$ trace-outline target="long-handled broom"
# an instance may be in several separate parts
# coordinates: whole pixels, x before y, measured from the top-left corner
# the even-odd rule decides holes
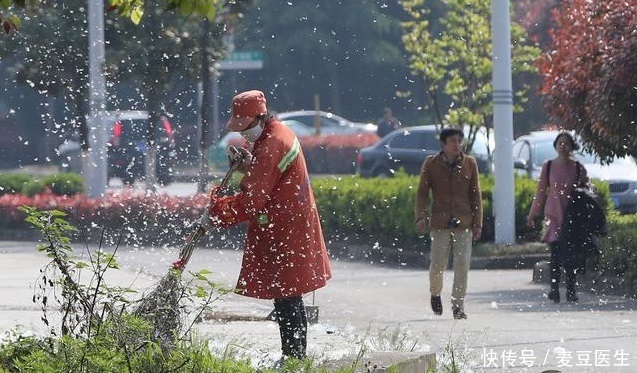
[[[142,297],[140,303],[133,313],[151,322],[153,326],[153,338],[163,345],[171,345],[175,337],[174,333],[181,329],[180,302],[184,290],[181,275],[187,264],[198,242],[208,231],[197,221],[193,231],[180,251],[178,260],[174,262],[173,266],[150,293]],[[216,190],[217,194],[224,191],[234,172],[242,161],[241,154],[233,147],[229,148],[230,167]]]

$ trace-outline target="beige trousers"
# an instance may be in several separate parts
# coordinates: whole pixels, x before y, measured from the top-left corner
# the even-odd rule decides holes
[[[430,291],[432,296],[440,296],[443,286],[443,275],[448,263],[450,251],[453,253],[453,260],[454,276],[451,302],[453,307],[464,311],[464,300],[467,288],[468,272],[470,267],[470,263],[472,247],[472,231],[468,229],[443,229],[439,230],[431,230],[430,235],[431,239],[430,260],[429,276],[430,282]]]

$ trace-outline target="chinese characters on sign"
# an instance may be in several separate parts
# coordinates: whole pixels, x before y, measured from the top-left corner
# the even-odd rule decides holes
[[[491,349],[483,349],[483,367],[499,368],[543,366],[555,364],[558,367],[629,367],[629,353],[622,349],[616,350],[606,350],[602,349],[596,350],[568,351],[564,349],[555,349],[551,356],[551,350],[547,350],[543,356],[536,356],[534,350],[528,349],[524,349],[519,351],[509,350],[498,351]]]

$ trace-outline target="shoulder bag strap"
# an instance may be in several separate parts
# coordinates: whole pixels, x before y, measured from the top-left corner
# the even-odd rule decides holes
[[[582,181],[581,178],[581,167],[583,167],[583,166],[580,162],[576,160],[575,162],[576,164],[576,169],[577,183],[577,187],[581,187],[584,186]]]

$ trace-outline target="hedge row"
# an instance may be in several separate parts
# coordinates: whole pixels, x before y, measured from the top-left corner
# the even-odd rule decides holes
[[[608,275],[619,276],[623,277],[627,284],[634,284],[637,279],[637,214],[625,215],[620,215],[614,212],[609,217],[608,221],[609,225],[609,236],[599,240],[601,249],[601,253],[597,267]],[[637,289],[633,289],[634,293]]]
[[[395,242],[408,246],[420,243],[422,239],[414,230],[414,205],[418,178],[399,172],[394,178],[380,179],[366,179],[355,176],[313,178],[312,184],[325,231],[372,242],[388,243]],[[131,231],[150,226],[159,229],[170,226],[174,222],[193,218],[205,205],[205,196],[184,198],[165,196],[148,196],[129,193],[112,194],[105,198],[91,200],[76,194],[82,188],[81,177],[71,174],[55,174],[42,179],[27,180],[21,175],[15,175],[11,180],[23,182],[21,189],[30,192],[11,195],[7,195],[12,191],[20,189],[20,185],[8,186],[0,176],[0,186],[5,192],[0,201],[0,227],[14,227],[23,225],[21,221],[16,221],[16,211],[10,211],[23,204],[34,204],[39,208],[58,208],[67,210],[77,220],[88,219],[103,226],[121,227],[123,223]],[[537,182],[526,178],[515,178],[515,223],[518,240],[525,241],[536,240],[540,232],[526,227],[526,217],[530,208]],[[484,216],[482,241],[488,242],[494,240],[493,198],[494,180],[492,175],[481,175]],[[611,206],[609,190],[606,183],[595,183],[605,205]],[[47,186],[38,193],[32,193],[28,187],[35,181],[39,185]]]
[[[20,194],[30,196],[41,194],[48,190],[55,195],[73,195],[84,192],[84,179],[79,175],[71,173],[66,173],[47,175],[42,177],[18,173],[10,173],[8,174],[0,174],[0,196],[7,194]]]
[[[423,240],[414,230],[414,208],[418,177],[398,173],[395,178],[381,179],[366,179],[355,176],[334,178],[330,177],[313,179],[313,188],[326,231],[333,231],[348,236],[362,237],[373,242],[387,243],[396,242],[410,246]],[[529,229],[526,225],[526,219],[535,193],[536,181],[521,177],[515,177],[515,226],[518,240],[525,241],[537,240],[541,231]],[[482,241],[488,242],[494,239],[493,197],[494,183],[493,175],[481,175],[481,182],[484,216]],[[611,205],[610,194],[607,184],[596,181],[596,186],[604,204],[604,209]]]
[[[177,197],[164,195],[150,196],[128,192],[110,195],[102,199],[89,199],[80,193],[72,196],[54,194],[50,188],[43,193],[32,196],[20,194],[5,194],[0,196],[0,229],[27,229],[23,214],[18,210],[18,206],[29,205],[43,210],[56,209],[68,212],[70,221],[87,232],[96,232],[102,227],[113,232],[113,236],[124,235],[139,244],[173,244],[181,241],[188,230],[184,230],[201,215],[207,203],[207,196],[203,194],[187,197]],[[414,230],[414,206],[418,178],[399,173],[396,177],[385,179],[365,179],[355,176],[313,178],[312,182],[326,237],[337,237],[369,245],[391,246],[403,250],[424,250],[426,237],[419,236]],[[637,215],[621,215],[609,209],[608,216],[610,232],[608,237],[600,239],[602,254],[599,258],[599,267],[610,274],[623,275],[632,280],[637,273]],[[519,241],[537,241],[541,232],[526,227],[526,219],[536,187],[536,181],[524,178],[515,178],[515,219],[516,233]],[[491,242],[494,237],[494,224],[492,203],[494,183],[493,176],[481,176],[484,217],[482,242]],[[607,183],[595,182],[596,186],[606,206],[612,208]]]
[[[313,178],[312,183],[325,231],[353,238],[357,237],[366,242],[378,242],[383,244],[398,242],[403,246],[411,246],[421,243],[422,239],[414,230],[414,205],[418,178],[399,172],[394,178],[380,179],[366,179],[355,176]],[[67,211],[76,221],[89,220],[95,224],[108,227],[126,227],[133,231],[149,227],[153,229],[167,229],[174,223],[195,218],[205,207],[205,195],[183,198],[164,195],[150,196],[128,193],[111,194],[103,199],[87,199],[84,195],[76,194],[70,190],[80,190],[81,178],[71,174],[56,174],[43,179],[50,186],[41,193],[7,194],[0,196],[0,227],[11,228],[24,226],[16,209],[23,204],[33,205],[38,208],[57,208]],[[525,241],[536,240],[540,232],[526,227],[526,217],[530,208],[537,183],[526,178],[515,178],[515,223],[518,240]],[[494,240],[493,197],[494,182],[492,175],[481,175],[484,216],[482,241],[488,242]],[[611,205],[609,189],[604,182],[595,184],[607,207]]]
[[[67,213],[67,220],[81,231],[78,238],[81,242],[86,239],[90,241],[105,240],[109,243],[117,242],[122,236],[125,243],[145,245],[173,245],[183,243],[184,237],[190,233],[189,227],[201,216],[208,202],[208,195],[200,194],[187,197],[176,197],[165,195],[147,196],[143,193],[136,193],[128,191],[120,193],[110,193],[104,198],[91,199],[82,194],[70,196],[60,196],[47,191],[32,197],[19,194],[0,196],[0,229],[23,230],[31,228],[24,220],[26,215],[17,208],[24,205],[34,207],[40,210],[59,210]]]
[[[383,245],[405,250],[426,250],[428,237],[421,237],[415,232],[414,215],[415,195],[418,181],[416,177],[399,174],[393,179],[364,179],[357,177],[322,178],[313,180],[313,188],[324,226],[324,230],[330,235],[335,235],[371,245]],[[589,268],[594,268],[607,275],[623,277],[627,284],[633,284],[637,277],[637,214],[629,215],[620,215],[613,207],[607,183],[594,181],[595,185],[607,214],[609,236],[598,239],[601,254],[590,263]],[[532,203],[537,184],[535,180],[520,177],[515,179],[515,226],[518,242],[539,241],[542,232],[538,229],[531,229],[526,226],[526,219]],[[484,216],[482,242],[492,242],[494,238],[493,200],[494,182],[493,175],[481,176]]]

